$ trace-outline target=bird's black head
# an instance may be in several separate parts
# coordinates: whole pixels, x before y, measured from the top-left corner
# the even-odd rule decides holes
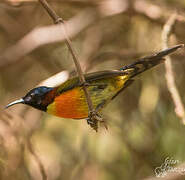
[[[49,103],[50,103],[50,98],[48,102],[47,98],[48,100],[47,96],[49,92],[53,90],[53,88],[45,87],[46,86],[43,86],[35,88],[30,91],[22,98],[11,103],[6,106],[6,108],[10,107],[10,106],[20,103],[29,105],[40,110],[46,111],[46,109]]]

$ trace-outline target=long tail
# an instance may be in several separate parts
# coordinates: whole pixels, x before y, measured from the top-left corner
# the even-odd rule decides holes
[[[181,44],[179,45],[177,45],[171,48],[166,49],[155,54],[150,56],[145,57],[129,65],[127,65],[121,68],[120,70],[129,72],[128,71],[129,69],[130,78],[131,78],[151,68],[159,64],[165,60],[164,57],[165,56],[171,53],[172,53],[178,49],[183,47],[185,45]]]

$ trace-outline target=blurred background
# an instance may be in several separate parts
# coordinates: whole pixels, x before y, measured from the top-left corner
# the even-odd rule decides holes
[[[103,112],[103,116],[108,125],[108,132],[104,127],[100,127],[97,133],[88,126],[85,120],[74,121],[76,120],[58,118],[23,105],[18,105],[4,111],[4,106],[10,102],[19,98],[46,79],[60,72],[59,80],[63,81],[70,76],[75,75],[74,64],[70,53],[63,39],[55,40],[63,35],[49,29],[54,27],[53,22],[39,2],[35,0],[0,0],[0,98],[1,102],[0,109],[0,180],[27,180],[31,179],[38,180],[42,179],[57,180],[112,180],[123,179],[128,180],[156,178],[155,168],[161,166],[167,157],[178,161],[173,166],[183,165],[185,158],[185,128],[181,120],[176,116],[174,105],[166,84],[165,69],[163,64],[137,77],[135,82],[108,105]],[[74,47],[77,53],[84,71],[92,72],[100,70],[115,69],[132,62],[137,58],[149,55],[162,49],[161,35],[163,26],[173,12],[177,11],[177,19],[169,40],[169,46],[184,43],[185,35],[185,0],[162,0],[158,1],[148,0],[48,0],[48,2],[66,22],[68,34],[72,39]],[[176,84],[183,102],[185,103],[185,60],[184,48],[171,56]],[[183,179],[182,174],[174,179]],[[53,78],[50,85],[55,84]]]

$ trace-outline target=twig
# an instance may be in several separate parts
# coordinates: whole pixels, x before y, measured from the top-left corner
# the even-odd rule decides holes
[[[171,58],[168,56],[167,55],[165,63],[166,73],[166,79],[169,92],[170,91],[175,107],[175,112],[177,116],[181,119],[182,119],[183,124],[185,125],[185,115],[184,106],[180,97],[179,93],[175,84],[174,74],[172,68]],[[166,23],[163,28],[162,35],[162,37],[163,49],[167,48],[168,41],[172,28],[175,23],[177,15],[176,14],[172,14]]]
[[[64,25],[63,31],[64,30],[65,37],[68,48],[72,55],[76,68],[77,74],[78,72],[79,79],[83,89],[86,99],[89,111],[88,123],[91,127],[97,131],[98,127],[97,123],[98,123],[99,119],[100,121],[99,117],[95,111],[93,107],[92,101],[88,89],[87,90],[88,85],[83,74],[80,64],[75,51],[72,45],[72,43],[67,34],[67,32]],[[61,23],[65,25],[64,20],[56,14],[56,13],[49,5],[46,0],[39,0],[39,1],[46,10],[50,16],[53,20],[55,24],[61,24]]]

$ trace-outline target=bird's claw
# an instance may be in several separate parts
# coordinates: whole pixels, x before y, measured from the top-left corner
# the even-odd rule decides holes
[[[101,116],[100,114],[99,114],[95,111],[92,112],[90,112],[88,117],[87,120],[87,124],[89,124],[97,133],[98,129],[98,122],[103,123],[104,126],[107,130],[108,128],[105,122]]]

